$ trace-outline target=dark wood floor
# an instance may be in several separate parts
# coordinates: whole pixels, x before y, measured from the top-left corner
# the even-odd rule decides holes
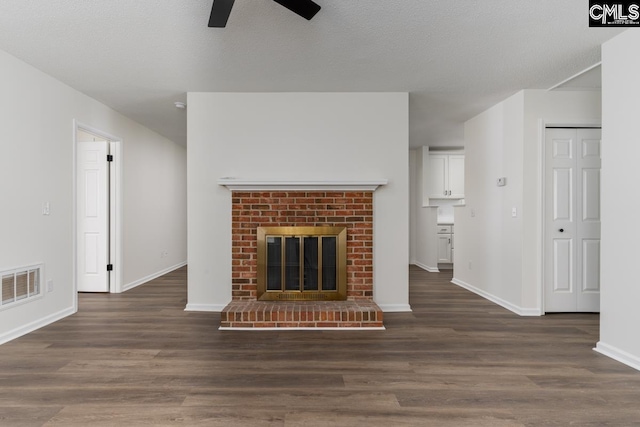
[[[79,313],[0,347],[0,426],[60,425],[64,426],[151,425],[254,426],[611,426],[640,425],[640,373],[591,351],[598,338],[598,315],[589,314],[563,314],[524,319],[449,283],[450,273],[427,273],[411,267],[411,313],[385,314],[386,331],[218,331],[219,314],[183,312],[186,300],[186,272],[184,268],[121,295],[81,294]]]

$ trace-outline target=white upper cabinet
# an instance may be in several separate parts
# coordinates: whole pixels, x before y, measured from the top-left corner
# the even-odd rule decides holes
[[[428,167],[429,175],[428,198],[446,198],[448,191],[448,155],[435,155],[429,154],[429,162]]]
[[[429,171],[428,175],[429,179],[428,187],[428,197],[434,199],[460,199],[464,198],[464,154],[433,154],[429,153]]]

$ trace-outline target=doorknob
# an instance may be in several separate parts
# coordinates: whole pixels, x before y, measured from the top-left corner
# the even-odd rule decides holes
[[[561,228],[560,227],[559,232],[563,233],[561,232],[564,232],[564,230],[565,229]]]

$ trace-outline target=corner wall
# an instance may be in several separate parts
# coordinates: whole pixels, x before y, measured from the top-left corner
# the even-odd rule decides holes
[[[438,272],[436,231],[437,227],[437,206],[422,206],[429,200],[425,198],[426,191],[424,188],[424,174],[429,173],[426,169],[425,160],[428,156],[429,150],[429,146],[424,146],[410,151],[412,160],[411,177],[411,209],[412,219],[410,235],[412,240],[412,250],[411,263],[427,271],[434,272]]]
[[[123,145],[124,169],[123,257],[124,255],[123,291],[144,283],[160,275],[186,264],[187,256],[187,189],[186,178],[187,152],[186,148],[163,137],[136,123],[130,122],[131,126],[121,127],[125,133]]]
[[[640,228],[638,220],[640,209],[640,198],[638,194],[640,147],[637,124],[640,113],[640,89],[636,83],[640,70],[640,58],[630,52],[636,52],[640,43],[640,34],[632,28],[604,44],[602,49],[603,115],[602,197],[601,296],[600,337],[596,350],[628,365],[640,370],[640,341],[637,336],[640,323],[638,272],[638,243],[640,239]]]
[[[73,160],[74,120],[123,139],[124,165],[123,223],[125,238],[123,250],[124,283],[134,282],[186,261],[186,203],[183,195],[186,187],[185,149],[6,53],[0,50],[0,91],[7,102],[0,103],[1,130],[0,160],[0,199],[2,203],[2,220],[0,224],[0,270],[44,262],[43,289],[48,279],[53,281],[55,290],[27,303],[0,310],[0,343],[10,340],[75,312],[77,296],[74,289],[73,254],[74,225],[73,220]],[[147,257],[147,252],[154,252],[156,243],[169,248],[171,255],[160,262]],[[50,216],[42,216],[43,202],[50,202]]]
[[[522,294],[520,285],[522,246],[522,233],[520,218],[511,218],[509,204],[521,207],[522,187],[522,127],[524,112],[524,93],[520,92],[465,123],[465,206],[456,208],[455,217],[456,250],[454,268],[454,282],[516,312],[520,310],[520,302]],[[507,177],[507,187],[496,187],[497,177]]]
[[[479,294],[521,315],[542,315],[541,237],[542,233],[541,152],[545,124],[558,124],[575,126],[600,124],[601,95],[596,92],[526,90],[518,93],[465,123],[465,206],[456,210],[456,261],[454,265],[454,282]],[[506,187],[496,187],[497,177],[507,177]],[[514,207],[518,216],[512,217],[511,212]]]
[[[188,153],[189,285],[187,309],[220,311],[231,299],[231,192],[217,183],[218,179],[225,177],[272,180],[367,180],[388,179],[388,185],[380,187],[374,194],[374,300],[386,311],[408,311],[409,213],[408,128],[408,93],[188,93]]]

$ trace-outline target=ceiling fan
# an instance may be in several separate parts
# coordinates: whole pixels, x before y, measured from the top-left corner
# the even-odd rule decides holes
[[[235,0],[214,0],[213,3],[209,21],[208,27],[222,28],[226,26],[232,8]],[[273,0],[276,2],[308,20],[311,20],[322,7],[311,0]]]

